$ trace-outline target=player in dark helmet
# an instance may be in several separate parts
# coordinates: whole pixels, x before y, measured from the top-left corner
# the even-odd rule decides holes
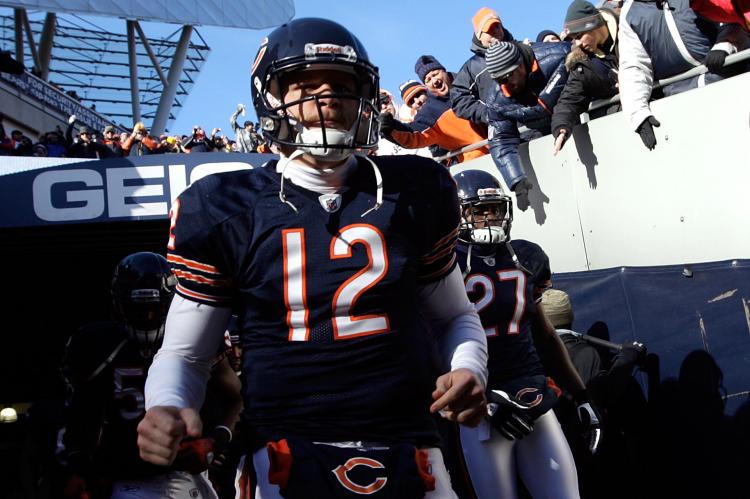
[[[346,29],[334,22],[322,19],[299,19],[290,22],[275,30],[262,42],[251,70],[253,103],[264,135],[283,149],[292,148],[328,160],[346,157],[355,149],[367,150],[376,147],[378,142],[376,120],[379,109],[378,97],[379,79],[377,69],[369,60],[366,50],[358,39]],[[291,82],[289,74],[296,80],[305,71],[333,71],[336,76],[330,89],[325,92],[302,91],[291,96],[286,92]],[[346,111],[333,117],[328,113],[329,101],[334,97],[345,105]],[[302,114],[293,110],[304,108]]]
[[[141,252],[128,255],[119,262],[114,270],[111,286],[114,321],[90,323],[80,328],[68,341],[63,367],[70,389],[63,442],[64,463],[69,474],[68,491],[70,497],[113,497],[118,498],[145,497],[162,498],[174,492],[181,496],[211,498],[216,497],[209,482],[199,473],[207,468],[213,454],[223,451],[231,437],[231,429],[241,406],[237,379],[226,360],[214,364],[210,369],[214,391],[223,395],[207,403],[205,409],[215,412],[214,427],[208,427],[203,437],[184,442],[175,464],[169,468],[152,465],[139,458],[136,428],[145,411],[144,387],[147,372],[162,341],[166,316],[177,282],[165,258],[155,253]]]
[[[378,75],[360,41],[344,27],[325,19],[296,19],[274,30],[262,43],[251,70],[252,96],[264,135],[280,150],[280,159],[249,171],[212,175],[193,184],[174,202],[168,260],[178,276],[177,295],[171,305],[163,346],[151,369],[146,387],[147,413],[138,430],[141,455],[152,463],[169,464],[182,434],[169,431],[180,427],[188,435],[201,425],[196,410],[201,406],[206,355],[220,341],[232,313],[236,311],[242,352],[243,421],[257,437],[246,449],[257,473],[257,492],[263,498],[334,497],[365,491],[375,497],[454,498],[442,457],[432,412],[463,424],[477,424],[485,412],[483,380],[486,366],[486,340],[474,308],[468,299],[454,258],[460,216],[454,183],[445,169],[428,158],[385,156],[369,159],[361,153],[377,144]],[[430,344],[439,345],[441,365],[436,367]],[[320,463],[310,467],[293,464],[305,462]],[[292,461],[291,470],[277,467]]]
[[[516,475],[520,476],[533,497],[578,498],[579,494],[575,463],[560,425],[552,409],[560,392],[546,373],[575,395],[579,412],[593,452],[598,444],[599,432],[598,419],[588,400],[585,388],[562,343],[537,304],[544,288],[548,287],[551,275],[547,256],[539,246],[531,242],[510,237],[514,205],[498,180],[492,174],[479,170],[465,170],[455,175],[462,216],[458,253],[467,292],[477,308],[488,339],[489,359],[488,397],[490,418],[477,428],[461,428],[461,442],[473,487],[479,498],[517,498]]]
[[[161,344],[167,312],[173,296],[177,280],[164,256],[149,252],[140,252],[129,255],[119,262],[115,269],[111,289],[115,318],[125,326],[129,337],[141,346],[146,356],[152,356]]]

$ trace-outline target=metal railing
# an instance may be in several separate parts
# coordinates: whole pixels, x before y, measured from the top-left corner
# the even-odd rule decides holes
[[[652,88],[657,89],[673,83],[695,77],[708,72],[706,66],[700,65],[678,75],[660,80],[655,83]],[[450,152],[434,159],[439,162],[452,158],[461,154],[481,148],[488,144],[488,139],[471,144]],[[750,60],[750,48],[734,54],[728,55],[724,63],[724,67],[732,65],[743,61]],[[586,114],[592,111],[615,104],[620,102],[620,93],[608,99],[603,99],[592,102]],[[526,127],[520,127],[519,131],[523,130]]]

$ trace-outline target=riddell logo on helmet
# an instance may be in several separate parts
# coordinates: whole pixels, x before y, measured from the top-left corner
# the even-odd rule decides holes
[[[314,59],[317,55],[328,54],[342,55],[346,57],[348,61],[357,61],[357,55],[354,49],[350,46],[343,46],[332,44],[317,44],[309,43],[305,45],[305,55],[306,59]]]

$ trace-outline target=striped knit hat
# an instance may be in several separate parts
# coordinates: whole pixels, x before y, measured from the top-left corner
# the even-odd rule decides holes
[[[408,107],[412,99],[421,91],[427,91],[427,87],[426,87],[418,81],[414,80],[408,80],[400,85],[399,89],[401,94],[402,100]]]
[[[515,43],[509,42],[500,42],[490,46],[486,52],[486,67],[491,78],[495,79],[503,76],[515,70],[521,63],[521,53]]]

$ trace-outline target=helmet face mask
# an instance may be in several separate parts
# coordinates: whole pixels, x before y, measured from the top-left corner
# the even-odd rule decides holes
[[[492,199],[488,200],[462,203],[462,218],[460,230],[470,240],[464,241],[474,244],[499,244],[509,240],[509,236],[512,217],[512,207],[507,200]]]
[[[262,43],[252,68],[252,91],[254,105],[265,137],[283,147],[300,149],[317,158],[332,161],[348,157],[354,150],[375,148],[377,144],[378,130],[376,119],[379,113],[377,68],[369,62],[366,51],[357,38],[342,26],[324,19],[297,19],[279,27]],[[307,90],[304,83],[299,92],[293,92],[296,82],[320,82],[319,88]],[[330,119],[330,112],[340,114],[333,123]]]
[[[459,240],[468,244],[493,245],[501,244],[509,241],[513,217],[513,211],[512,200],[503,190],[498,180],[489,173],[478,170],[466,170],[454,176],[458,187],[458,195],[461,208],[462,219],[459,228]]]
[[[165,321],[177,281],[164,257],[154,253],[142,252],[128,255],[116,267],[112,281],[112,295],[115,318],[126,326],[130,339],[134,341],[145,351],[152,353],[160,346],[163,339]]]

